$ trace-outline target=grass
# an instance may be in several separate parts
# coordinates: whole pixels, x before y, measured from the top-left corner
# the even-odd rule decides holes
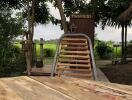
[[[49,49],[53,51],[54,54],[56,51],[56,46],[58,46],[54,43],[45,43],[43,46],[44,50],[47,49]],[[44,64],[52,64],[53,62],[54,56],[52,57],[44,57]],[[38,44],[36,44],[36,48],[37,58],[41,57],[40,56],[40,45]],[[20,48],[22,48],[21,44],[19,43],[15,43],[16,46]]]
[[[43,45],[44,51],[45,49],[49,49],[53,51],[53,54],[55,54],[56,51],[56,47],[57,45],[55,43],[46,43]],[[117,54],[116,54],[116,48],[111,47],[113,48],[113,54],[112,54],[112,58],[115,58],[117,56],[117,58],[120,58],[121,57],[121,47],[119,47],[117,48]],[[44,57],[44,62],[45,64],[51,64],[53,62],[53,59],[54,57]],[[39,58],[40,57],[40,45],[39,44],[36,44],[36,52],[37,52],[37,56]],[[21,48],[21,44],[19,43],[14,44],[18,47]],[[54,56],[54,55],[53,55]]]
[[[56,46],[58,46],[54,43],[45,43],[43,46],[44,49],[50,49],[54,51],[56,51]],[[38,44],[36,44],[36,48],[37,56],[41,55],[39,54],[40,52],[40,45]],[[19,43],[15,43],[16,46],[20,48],[22,48],[21,44]]]
[[[44,44],[43,48],[46,49],[50,49],[54,51],[55,53],[56,49],[56,44],[52,43],[52,44],[45,43],[47,44]],[[38,44],[37,43],[36,48],[37,56],[40,56],[40,45]]]
[[[49,43],[51,44],[47,43],[45,45],[44,43],[44,47],[43,45],[44,49],[48,49],[52,50],[55,55],[56,49],[56,44],[54,43]],[[54,59],[54,55],[53,57],[44,57],[44,64],[52,64]],[[40,45],[38,44],[36,46],[37,54],[38,58],[40,55]]]
[[[14,45],[20,48],[22,47],[20,43],[15,43]]]
[[[114,48],[114,57],[116,57],[117,56],[117,58],[120,58],[121,57],[121,47],[119,47],[117,48],[117,51],[116,51],[116,48]],[[116,52],[118,52],[116,53]]]

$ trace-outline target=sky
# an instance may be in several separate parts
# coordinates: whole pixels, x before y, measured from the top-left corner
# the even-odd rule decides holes
[[[38,39],[42,38],[46,40],[55,39],[57,39],[64,33],[63,30],[60,29],[60,26],[52,25],[54,24],[50,23],[46,25],[38,25],[35,27],[34,34],[34,39]],[[111,40],[116,42],[120,42],[121,40],[121,28],[117,29],[110,27],[106,27],[103,31],[100,27],[99,25],[96,29],[95,27],[95,33],[97,34],[97,38],[101,40],[107,41]],[[48,5],[50,9],[50,13],[56,18],[60,19],[60,15],[58,10],[57,8],[55,9],[52,4],[48,3]],[[132,40],[132,27],[130,28],[129,26],[128,31],[128,41]]]

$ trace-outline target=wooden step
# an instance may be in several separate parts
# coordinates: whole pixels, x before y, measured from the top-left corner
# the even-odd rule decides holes
[[[64,58],[62,57],[67,58],[79,58],[77,59],[82,58],[89,59],[91,57],[88,55],[84,56],[76,55],[64,55],[60,54],[59,57],[60,57]]]
[[[69,47],[65,46],[61,46],[61,49],[70,50],[79,50],[77,51],[87,50],[89,48],[85,47],[71,47],[67,46]]]
[[[61,42],[61,45],[74,45],[83,46],[87,46],[87,43],[73,43],[65,42]]]
[[[59,59],[59,62],[75,62],[86,63],[90,63],[90,59],[86,60],[80,60],[68,59]]]
[[[90,57],[90,52],[87,39],[83,36],[79,37],[81,36],[66,36],[61,39],[60,48],[58,58],[56,65],[57,66],[56,71],[60,77],[60,75],[75,76],[82,77],[82,76],[87,78],[92,79],[92,67]]]
[[[59,68],[58,66],[57,70],[61,70],[72,71],[77,71],[90,73],[91,72],[91,68],[84,69],[72,68]]]
[[[60,54],[61,53],[70,53],[74,54],[72,53],[79,54],[90,54],[90,51],[86,50],[88,51],[71,51],[61,50]]]
[[[68,41],[88,41],[86,39],[80,38],[64,38],[61,40]]]
[[[68,67],[86,67],[87,68],[92,66],[89,64],[74,64],[62,63],[58,63],[57,66]]]
[[[87,74],[75,73],[63,73],[63,75],[70,76],[80,76],[85,77],[92,78],[92,74]]]

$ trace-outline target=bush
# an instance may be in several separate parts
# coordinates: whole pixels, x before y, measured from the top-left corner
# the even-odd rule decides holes
[[[130,40],[129,43],[132,43],[132,40]]]
[[[44,57],[54,57],[55,51],[53,49],[49,48],[45,48],[44,51]]]
[[[23,74],[21,73],[25,70],[26,64],[26,63],[24,55],[22,55],[22,54],[19,47],[17,47],[13,45],[8,45],[8,47],[6,48],[1,49],[0,51],[2,54],[1,56],[0,54],[1,59],[0,60],[0,76],[11,76],[11,74],[12,74],[16,75],[16,74],[15,74],[13,73],[17,73],[17,74],[18,75]]]
[[[103,59],[110,59],[111,58],[112,48],[109,46],[104,42],[98,42],[98,43],[95,47],[95,54],[96,54],[98,58]]]

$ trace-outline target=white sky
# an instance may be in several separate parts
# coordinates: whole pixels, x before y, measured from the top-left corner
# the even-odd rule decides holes
[[[56,39],[60,37],[63,33],[63,30],[60,30],[60,26],[53,25],[50,23],[46,25],[37,25],[35,28],[35,33],[34,37],[35,39],[44,38],[46,40],[52,39]],[[97,33],[97,38],[101,40],[111,40],[116,42],[120,42],[121,40],[121,29],[117,29],[109,27],[106,27],[105,30],[102,30],[99,25],[95,30],[95,33]],[[50,13],[55,17],[59,19],[60,19],[60,16],[57,7],[56,9],[52,6],[53,5],[48,3],[48,5],[50,9]],[[128,41],[131,40],[132,40],[132,28],[128,28]]]

